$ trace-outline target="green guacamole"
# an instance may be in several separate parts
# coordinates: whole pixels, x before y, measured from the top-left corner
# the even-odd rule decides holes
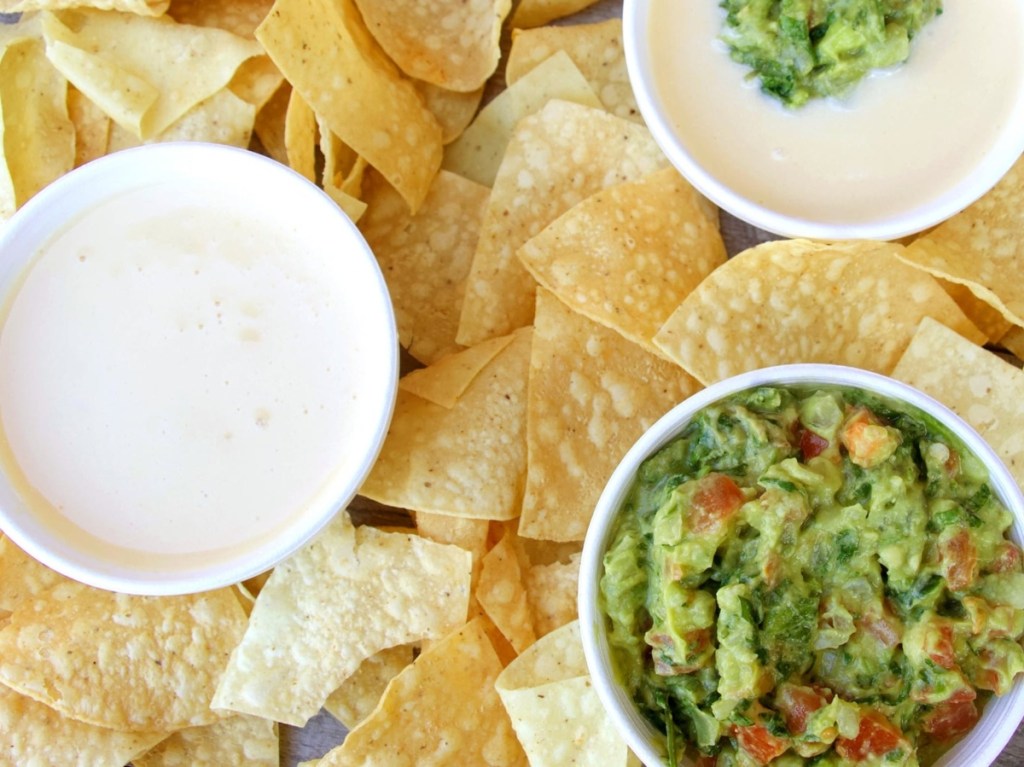
[[[600,593],[617,675],[653,724],[665,732],[674,760],[687,751],[703,767],[886,765],[926,765],[974,725],[987,695],[1005,693],[1024,668],[1024,574],[1020,549],[1005,537],[1013,518],[993,494],[984,467],[945,428],[918,410],[852,388],[755,388],[701,410],[679,437],[643,463],[621,510],[603,564]]]
[[[942,11],[942,0],[722,0],[721,5],[727,12],[722,38],[728,46],[733,59],[751,68],[760,81],[762,90],[791,107],[801,106],[812,98],[844,95],[871,70],[893,66],[906,61],[910,53],[910,41],[920,29]]]

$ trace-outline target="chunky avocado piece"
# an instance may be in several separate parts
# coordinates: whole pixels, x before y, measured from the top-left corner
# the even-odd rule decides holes
[[[798,107],[815,98],[844,96],[870,71],[902,64],[910,56],[910,42],[922,27],[942,12],[942,0],[724,0],[720,3],[727,13],[722,38],[728,46],[733,59],[751,68],[752,74],[760,79],[762,90],[790,107]]]

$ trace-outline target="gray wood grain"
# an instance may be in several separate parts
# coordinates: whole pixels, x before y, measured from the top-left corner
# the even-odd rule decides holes
[[[283,725],[280,730],[281,740],[281,767],[293,767],[303,760],[318,758],[342,742],[346,729],[329,714],[323,711],[302,729]],[[721,217],[722,233],[730,255],[775,237],[723,212]],[[605,20],[621,14],[622,0],[600,0],[596,4],[562,23],[581,23]],[[1024,726],[1022,724],[997,760],[993,763],[993,767],[1024,767]],[[488,87],[488,95],[493,95],[504,86],[503,63]],[[504,47],[507,52],[508,34],[504,38]],[[703,0],[710,3],[716,0]]]

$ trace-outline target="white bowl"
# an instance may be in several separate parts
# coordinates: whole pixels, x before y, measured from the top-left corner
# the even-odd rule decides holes
[[[157,144],[112,154],[73,171],[37,194],[0,231],[0,356],[10,369],[51,364],[33,380],[50,383],[49,368],[76,379],[84,366],[92,377],[79,379],[69,408],[0,372],[0,410],[10,401],[0,434],[0,528],[34,558],[70,577],[107,590],[153,595],[203,591],[234,583],[269,569],[311,539],[356,494],[384,441],[395,401],[398,373],[397,331],[388,291],[374,256],[355,225],[322,190],[285,166],[245,150],[200,143]],[[138,232],[144,242],[119,263],[152,270],[143,306],[134,295],[95,297],[116,269],[92,253],[58,262],[82,265],[44,270],[41,256],[76,228],[97,234],[96,255]],[[42,274],[58,274],[51,282],[85,308],[44,330],[48,317],[29,313]],[[64,354],[60,339],[88,322],[92,308],[127,318]],[[65,483],[99,487],[87,525]],[[15,437],[63,456],[77,443],[76,460],[39,460],[26,448],[15,458]],[[190,502],[148,506],[132,499],[185,498]],[[53,422],[59,410],[80,433]],[[119,425],[103,434],[104,418]],[[308,445],[328,446],[308,457]],[[219,250],[202,250],[221,237]]]
[[[629,76],[644,120],[673,165],[701,192],[725,210],[755,226],[785,236],[818,239],[895,239],[926,229],[958,212],[990,189],[1024,152],[1024,11],[1015,0],[999,0],[980,15],[974,0],[945,0],[943,14],[924,27],[913,40],[910,59],[898,70],[869,76],[843,102],[815,100],[800,109],[789,109],[760,92],[744,66],[731,60],[719,37],[725,13],[716,2],[681,2],[677,0],[624,0],[624,44]]]
[[[695,415],[709,405],[738,392],[764,385],[828,384],[857,388],[910,404],[944,424],[988,467],[994,492],[1014,516],[1010,537],[1020,546],[1024,541],[1024,497],[1009,471],[983,439],[958,416],[934,399],[899,381],[860,369],[824,364],[796,364],[759,369],[715,383],[670,410],[637,441],[613,472],[598,502],[585,539],[580,568],[578,602],[582,640],[587,664],[600,700],[628,745],[648,767],[666,766],[665,736],[656,730],[640,712],[629,695],[616,680],[609,649],[606,622],[599,608],[599,583],[603,568],[603,557],[611,538],[616,518],[643,461],[680,435]],[[986,767],[1000,754],[1024,716],[1024,682],[1018,681],[1007,695],[992,698],[985,706],[980,720],[966,736],[936,762],[934,767]]]

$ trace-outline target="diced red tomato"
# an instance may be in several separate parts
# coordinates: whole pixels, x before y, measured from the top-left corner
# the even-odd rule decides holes
[[[946,669],[953,669],[956,665],[955,653],[953,643],[953,629],[951,624],[945,622],[935,626],[933,630],[929,632],[926,650],[928,657],[938,665]]]
[[[700,754],[697,758],[695,763],[695,767],[714,767],[717,763],[717,758],[716,756]]]
[[[972,585],[978,575],[977,551],[969,533],[965,530],[961,530],[939,545],[941,560],[948,587],[954,591],[963,591]]]
[[[735,481],[726,475],[711,473],[700,479],[692,499],[691,526],[694,533],[706,533],[717,527],[737,512],[744,501],[743,493]]]
[[[803,461],[806,461],[823,453],[830,445],[829,441],[809,429],[804,429],[800,431],[799,446]]]
[[[825,706],[827,701],[820,693],[812,688],[788,683],[784,683],[777,688],[775,700],[777,706],[784,716],[788,731],[793,735],[799,735],[805,733],[807,720],[812,713]]]
[[[736,726],[735,731],[736,738],[740,747],[760,765],[766,765],[786,751],[790,744],[784,739],[776,736],[760,723],[747,726]]]
[[[839,738],[836,742],[836,751],[842,758],[856,762],[864,760],[870,756],[881,756],[903,745],[904,741],[902,731],[879,712],[872,710],[862,712],[858,734],[853,738]]]
[[[996,573],[1013,572],[1020,572],[1022,563],[1022,553],[1019,547],[1009,541],[1004,541],[1000,544],[997,555],[994,558],[988,569],[992,572]]]
[[[895,440],[892,434],[886,430],[877,417],[868,408],[858,407],[851,412],[844,424],[840,433],[840,442],[846,447],[851,461],[859,466],[870,468],[877,465],[891,455],[896,446]]]
[[[948,700],[938,704],[923,720],[923,729],[940,740],[946,740],[954,738],[970,730],[977,722],[980,716],[974,700],[975,694],[965,700],[963,696],[954,695]]]

